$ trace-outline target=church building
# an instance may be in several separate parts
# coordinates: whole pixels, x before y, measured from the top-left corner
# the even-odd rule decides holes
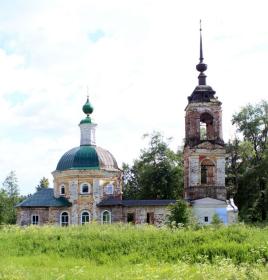
[[[167,206],[177,201],[173,200],[122,200],[122,170],[120,170],[114,157],[110,152],[96,145],[95,131],[97,125],[91,121],[91,116],[93,108],[88,98],[82,109],[86,116],[80,123],[80,146],[71,149],[62,156],[52,174],[54,179],[52,188],[42,189],[17,205],[17,225],[39,225],[50,224],[63,226],[85,224],[94,221],[101,223],[113,223],[118,222],[140,224],[146,223],[161,226],[166,222],[169,211]],[[227,224],[236,222],[238,210],[232,199],[226,201],[225,174],[225,160],[226,154],[222,132],[222,114],[221,103],[215,95],[215,91],[210,86],[206,85],[206,77],[204,73],[207,69],[207,65],[203,63],[202,35],[200,30],[200,61],[196,68],[200,73],[198,77],[199,83],[189,97],[185,112],[184,181],[184,198],[192,209],[199,223],[204,224],[211,223],[213,215],[217,214],[222,221]]]
[[[112,223],[116,222],[141,224],[143,223],[154,224],[159,227],[164,224],[166,220],[166,216],[168,212],[167,207],[170,203],[175,203],[175,200],[122,200],[122,170],[120,170],[114,157],[110,152],[96,145],[95,131],[97,125],[93,123],[90,116],[93,112],[93,108],[88,98],[82,109],[86,116],[80,123],[80,146],[73,148],[65,153],[60,159],[57,165],[56,170],[52,172],[54,187],[52,188],[42,189],[17,205],[17,224],[22,225],[28,225],[32,224],[37,225],[49,224],[66,226],[83,224],[95,221],[102,223]]]

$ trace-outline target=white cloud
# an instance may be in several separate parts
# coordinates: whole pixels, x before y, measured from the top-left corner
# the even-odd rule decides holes
[[[98,123],[97,140],[99,145],[110,150],[120,162],[129,162],[139,154],[139,150],[145,143],[141,136],[145,133],[160,129],[166,136],[173,136],[172,148],[180,147],[184,134],[184,109],[187,103],[187,98],[192,92],[197,83],[197,74],[194,67],[198,60],[199,35],[198,30],[199,17],[203,18],[203,31],[205,61],[208,65],[208,83],[217,91],[217,95],[223,103],[223,116],[224,134],[226,141],[232,134],[233,128],[230,123],[232,114],[245,104],[267,98],[265,81],[266,77],[268,57],[267,11],[265,1],[222,1],[154,1],[150,0],[130,1],[20,1],[0,1],[0,98],[1,106],[0,123],[1,127],[0,156],[2,182],[11,169],[17,170],[22,193],[32,192],[41,177],[49,175],[54,169],[61,155],[67,150],[79,144],[79,129],[77,125],[83,117],[81,108],[85,100],[86,86],[89,86],[91,101],[95,108],[93,118]],[[16,93],[23,95],[23,100],[15,102]],[[101,34],[96,40],[92,39],[92,34]]]

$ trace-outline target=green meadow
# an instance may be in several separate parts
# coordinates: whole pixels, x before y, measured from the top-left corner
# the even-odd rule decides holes
[[[39,227],[34,226],[22,228],[14,226],[1,226],[0,231],[0,279],[19,279],[134,279],[255,279],[268,279],[268,227],[258,227],[241,225],[225,226],[212,226],[196,229],[181,229],[157,228],[149,226],[113,225],[102,225],[93,224],[86,226],[69,227],[65,228],[49,226]]]

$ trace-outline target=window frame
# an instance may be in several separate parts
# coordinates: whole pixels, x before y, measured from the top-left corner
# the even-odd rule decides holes
[[[114,187],[113,183],[110,183],[106,185],[105,188],[105,193],[108,195],[113,195],[114,191]],[[111,188],[111,192],[108,191],[109,188]]]
[[[112,218],[111,211],[110,211],[106,209],[107,210],[103,210],[101,214],[101,223],[104,224],[111,224],[112,220]],[[104,222],[104,218],[103,220],[104,214],[107,212],[109,215],[109,220],[106,222]]]
[[[90,194],[91,190],[91,184],[87,182],[84,182],[80,184],[80,194],[82,195],[86,195]],[[86,184],[88,188],[88,192],[83,192],[83,186],[85,186]]]
[[[80,224],[82,225],[89,224],[91,220],[90,212],[87,210],[82,210],[80,216]],[[84,213],[88,214],[88,222],[83,222],[83,215]]]
[[[66,195],[66,188],[64,184],[61,184],[60,187],[60,195],[62,196]],[[62,189],[64,189],[64,191],[62,194]]]
[[[62,227],[66,226],[66,227],[70,225],[70,215],[68,211],[62,211],[60,214],[60,224]],[[64,213],[65,214],[66,212],[67,216],[67,219],[68,217],[67,223],[62,221],[62,217]]]
[[[217,175],[216,170],[216,163],[210,158],[205,157],[200,163],[200,185],[210,185],[208,186],[214,185],[217,179],[216,178]],[[209,175],[213,174],[212,175],[212,176]],[[205,177],[203,176],[206,175]]]
[[[31,225],[39,225],[40,221],[39,216],[38,214],[32,214],[31,217]],[[37,222],[35,221],[34,223],[34,216],[36,220],[36,216],[37,218]]]

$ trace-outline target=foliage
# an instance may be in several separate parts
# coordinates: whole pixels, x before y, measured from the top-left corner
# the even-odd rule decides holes
[[[36,190],[38,191],[44,188],[48,188],[49,186],[49,182],[48,178],[42,177],[44,178],[40,179],[40,182],[38,186],[37,184]]]
[[[268,104],[265,100],[260,103],[255,105],[256,106],[250,104],[241,109],[239,113],[234,114],[232,122],[236,125],[238,134],[239,132],[242,136],[241,140],[237,138],[227,144],[227,149],[228,155],[226,168],[227,180],[226,179],[229,196],[234,196],[240,210],[239,214],[245,221],[254,222],[266,220],[268,217],[268,136]]]
[[[170,213],[168,217],[168,221],[170,226],[174,225],[174,221],[176,224],[176,225],[181,224],[186,225],[189,223],[190,219],[190,209],[187,203],[187,202],[182,199],[178,199],[175,204],[169,206]]]
[[[147,149],[142,150],[139,159],[135,159],[133,166],[130,166],[126,164],[123,165],[124,177],[124,198],[141,199],[172,199],[181,197],[183,189],[183,167],[182,154],[181,150],[176,153],[170,149],[160,133],[154,132],[153,134],[144,136],[146,137],[150,136],[149,145]]]
[[[20,200],[19,196],[18,181],[16,175],[14,171],[11,171],[6,178],[3,183],[3,187],[0,191],[0,223],[12,224],[16,223],[16,211],[15,206]]]
[[[92,224],[84,226],[63,228],[46,226],[42,227],[31,226],[24,228],[12,226],[5,226],[0,229],[0,279],[157,279],[267,279],[268,273],[267,265],[268,255],[268,227],[261,228],[238,225],[227,227],[206,227],[195,230],[184,228],[180,230],[165,228],[158,229],[150,226],[142,226],[138,227],[127,225],[101,225]]]
[[[212,217],[212,219],[211,224],[215,226],[217,226],[223,223],[219,216],[218,214],[217,216],[216,212]]]
[[[6,178],[3,183],[4,190],[5,190],[9,198],[10,197],[17,197],[19,194],[18,185],[18,181],[16,176],[15,171],[11,171]]]

